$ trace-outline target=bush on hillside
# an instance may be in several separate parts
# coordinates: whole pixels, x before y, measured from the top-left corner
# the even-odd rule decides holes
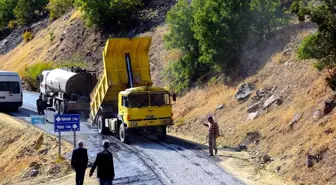
[[[28,41],[32,40],[33,37],[31,32],[27,31],[25,33],[24,31],[23,38],[25,42],[30,42]]]
[[[11,20],[15,19],[14,10],[18,2],[18,0],[0,0],[0,29],[3,29],[8,25]]]
[[[22,25],[30,23],[36,20],[42,15],[43,15],[45,11],[45,7],[46,7],[49,1],[47,0],[19,0],[14,10],[14,14],[16,18],[18,24]]]
[[[16,27],[16,23],[15,20],[11,20],[10,22],[9,20],[8,26],[10,29],[14,29]]]
[[[83,12],[83,17],[85,21],[88,26],[96,25],[103,26],[107,26],[115,24],[123,25],[132,19],[135,13],[142,4],[142,0],[75,0],[75,6]]]
[[[48,3],[47,9],[49,10],[50,14],[50,18],[53,19],[59,18],[62,15],[68,11],[73,7],[74,0],[50,0],[49,5]]]
[[[283,13],[279,0],[254,0],[248,1],[226,0],[193,0],[190,4],[188,0],[179,0],[177,4],[168,12],[166,21],[169,27],[169,32],[165,38],[166,46],[170,49],[180,49],[184,55],[180,60],[173,63],[168,67],[166,74],[171,87],[177,87],[178,91],[192,84],[191,83],[210,71],[214,71],[218,72],[227,70],[229,66],[239,61],[239,56],[243,53],[242,48],[246,45],[252,45],[265,36],[265,34],[286,23],[286,17]]]
[[[54,69],[55,67],[54,63],[52,62],[40,62],[35,64],[28,66],[27,65],[21,75],[22,79],[33,89],[31,90],[37,90],[39,86],[37,79],[38,75],[39,75],[45,70]]]

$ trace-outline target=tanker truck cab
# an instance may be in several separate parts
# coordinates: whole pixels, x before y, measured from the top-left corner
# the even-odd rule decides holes
[[[0,71],[0,107],[6,109],[10,111],[17,111],[19,107],[21,107],[23,103],[22,84],[21,80],[18,74],[19,73],[14,72]]]
[[[119,136],[122,141],[127,140],[128,134],[131,131],[139,131],[145,134],[156,134],[159,140],[164,140],[166,136],[166,126],[173,125],[172,112],[172,99],[175,100],[175,97],[172,97],[168,91],[163,88],[157,87],[134,87],[120,92],[118,96],[118,118],[119,124],[117,125],[110,121],[110,125],[105,126],[109,128],[112,128],[112,132],[119,135]]]

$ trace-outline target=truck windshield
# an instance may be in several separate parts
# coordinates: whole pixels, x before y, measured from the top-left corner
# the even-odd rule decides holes
[[[148,93],[138,93],[136,94],[131,94],[128,96],[129,102],[129,107],[148,107],[149,105],[149,97]]]
[[[161,106],[170,105],[170,97],[168,93],[151,93],[150,96],[150,105],[153,106]]]
[[[4,81],[0,82],[0,91],[5,91],[9,92],[8,91],[13,93],[16,94],[20,93],[20,89],[19,84],[18,82],[2,82]]]

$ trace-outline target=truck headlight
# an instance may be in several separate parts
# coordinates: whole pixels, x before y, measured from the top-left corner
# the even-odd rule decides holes
[[[135,121],[131,121],[131,126],[133,127],[137,126],[137,122]]]

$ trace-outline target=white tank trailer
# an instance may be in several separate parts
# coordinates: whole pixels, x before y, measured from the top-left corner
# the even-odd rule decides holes
[[[38,79],[40,86],[40,93],[45,104],[47,108],[53,108],[57,114],[75,113],[82,112],[86,114],[90,111],[90,94],[97,82],[96,76],[83,70],[76,68],[76,70],[70,70],[58,69],[43,71],[41,75],[39,75]]]

